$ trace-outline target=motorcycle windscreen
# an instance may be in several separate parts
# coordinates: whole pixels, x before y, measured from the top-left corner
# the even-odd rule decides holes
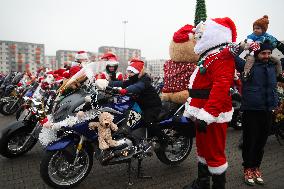
[[[90,82],[93,82],[95,80],[95,76],[99,73],[105,70],[106,64],[106,62],[104,61],[97,61],[95,62],[83,62],[82,65],[82,69],[73,76],[71,78],[66,85],[68,85],[70,81],[71,82],[75,80],[80,80],[80,78],[87,77]]]
[[[23,73],[19,73],[21,72],[17,73],[13,79],[12,80],[12,84],[16,85],[16,84],[20,82],[20,81],[23,77]]]

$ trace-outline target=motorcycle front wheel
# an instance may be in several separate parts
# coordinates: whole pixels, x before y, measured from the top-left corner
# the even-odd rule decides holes
[[[161,146],[156,150],[155,151],[157,157],[162,163],[173,166],[173,165],[177,165],[181,163],[187,158],[191,151],[193,142],[193,138],[180,135],[174,130],[170,129],[165,129],[164,132],[170,137],[171,141],[169,141],[167,146]]]
[[[77,157],[77,161],[75,161],[75,154],[76,150],[72,150],[66,149],[54,151],[47,151],[44,157],[41,162],[40,167],[40,172],[41,176],[45,183],[52,187],[57,188],[70,188],[75,186],[82,182],[89,173],[92,167],[93,163],[93,153],[91,149],[82,148]]]
[[[5,137],[5,140],[2,141],[2,144],[0,144],[1,149],[0,150],[0,154],[5,157],[8,158],[15,158],[20,156],[26,153],[32,149],[35,145],[37,142],[37,138],[35,138],[32,136],[30,136],[32,131],[32,127],[30,128],[24,127],[26,128],[21,128],[15,131],[8,136]]]
[[[9,101],[1,104],[0,111],[3,115],[11,115],[15,113],[18,109],[19,108],[19,104],[18,103],[14,104],[15,103],[14,99],[13,101]]]

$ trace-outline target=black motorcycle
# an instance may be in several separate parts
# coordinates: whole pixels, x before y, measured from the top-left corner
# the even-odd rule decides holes
[[[17,117],[17,121],[14,122],[1,129],[0,134],[0,154],[7,158],[15,158],[20,156],[26,153],[32,149],[38,140],[38,135],[41,129],[40,121],[44,119],[47,114],[51,112],[51,108],[53,104],[54,99],[51,93],[49,93],[53,91],[44,91],[42,95],[43,95],[41,99],[37,99],[28,97],[23,97],[24,103],[22,106],[23,110]]]
[[[12,123],[1,129],[0,136],[0,154],[5,157],[8,158],[13,158],[18,157],[26,153],[32,149],[37,142],[37,132],[40,127],[39,123],[38,125],[38,120],[40,115],[37,108],[40,108],[35,105],[33,105],[27,109],[27,112],[25,112],[25,116],[20,120]],[[38,106],[42,106],[39,103]]]

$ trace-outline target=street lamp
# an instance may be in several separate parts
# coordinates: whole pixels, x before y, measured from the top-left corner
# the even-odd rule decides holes
[[[127,66],[126,55],[126,51],[125,47],[126,41],[126,25],[128,22],[129,21],[125,20],[121,22],[123,23],[124,36],[124,40],[123,53],[124,65],[122,69],[124,69],[121,71],[125,72],[123,71],[125,70]],[[125,69],[124,67],[125,65]]]

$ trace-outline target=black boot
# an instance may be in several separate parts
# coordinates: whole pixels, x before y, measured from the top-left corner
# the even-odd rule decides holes
[[[200,163],[198,163],[198,178],[195,180],[190,184],[182,188],[185,189],[210,189],[210,173],[209,173],[207,165]]]
[[[212,179],[213,183],[212,185],[212,189],[225,189],[226,178],[225,173],[225,172],[219,175],[212,175]]]

